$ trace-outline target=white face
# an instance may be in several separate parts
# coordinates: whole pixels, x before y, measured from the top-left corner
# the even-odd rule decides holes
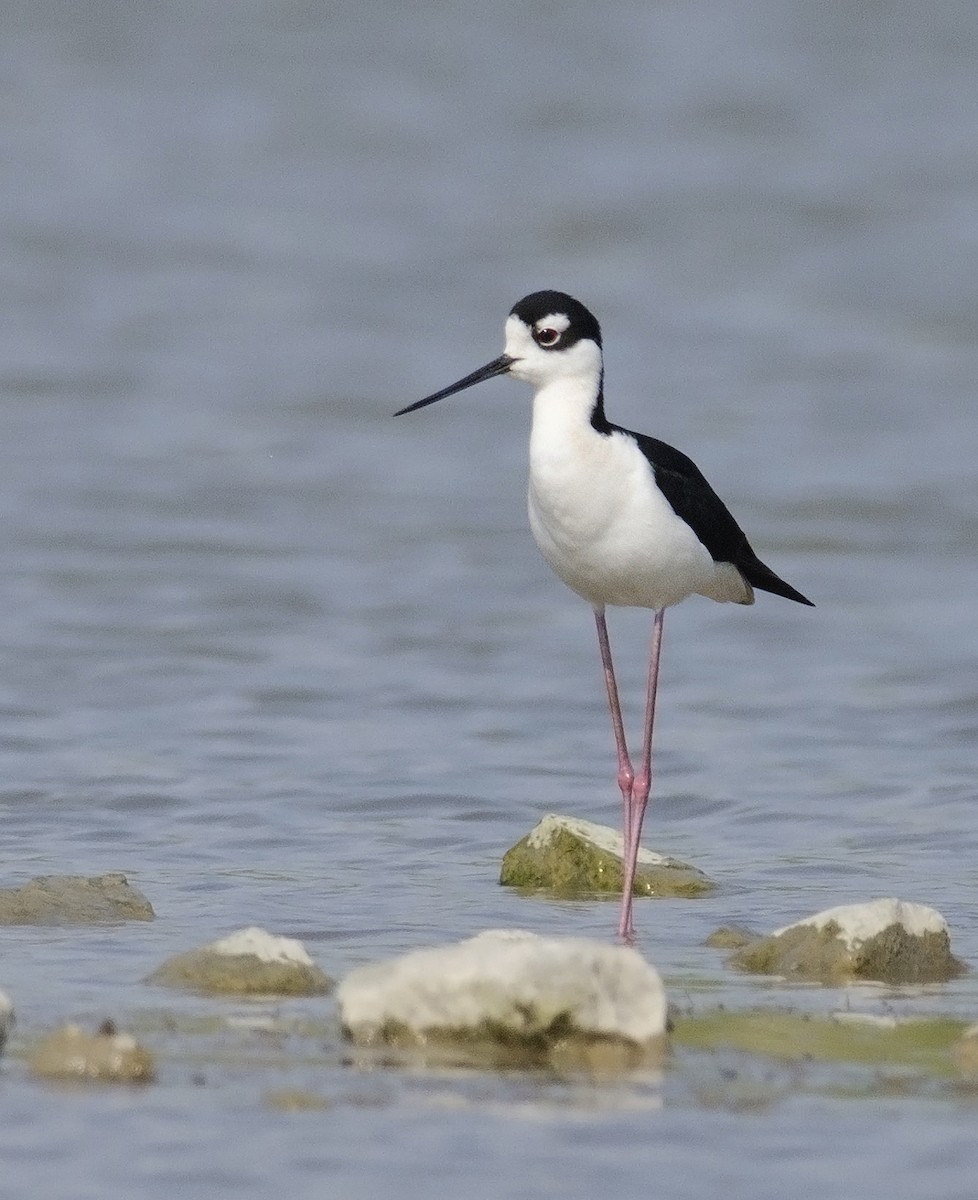
[[[515,360],[508,372],[514,378],[531,383],[536,388],[561,379],[597,380],[601,371],[601,351],[591,339],[582,339],[563,349],[547,349],[547,341],[555,342],[570,324],[566,315],[558,313],[549,315],[537,321],[532,329],[516,315],[509,315],[505,327],[505,354]]]

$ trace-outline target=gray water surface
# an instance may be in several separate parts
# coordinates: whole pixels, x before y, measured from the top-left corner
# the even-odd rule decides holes
[[[614,759],[589,611],[539,560],[524,518],[528,390],[502,380],[397,422],[391,412],[498,355],[507,310],[526,291],[555,286],[581,297],[604,322],[609,416],[682,447],[695,458],[772,566],[818,604],[812,611],[763,595],[752,610],[694,600],[668,614],[648,845],[693,861],[721,884],[710,900],[638,904],[639,942],[678,1002],[880,1006],[978,1016],[978,986],[969,977],[918,997],[781,988],[729,975],[701,939],[722,922],[770,928],[832,904],[893,894],[941,909],[959,955],[977,965],[978,593],[978,155],[978,12],[972,2],[800,5],[784,0],[522,5],[13,2],[6,4],[0,58],[0,803],[6,886],[43,873],[125,870],[158,910],[153,926],[94,931],[6,930],[0,982],[16,1000],[23,1040],[64,1019],[138,1021],[174,1002],[138,982],[166,956],[253,922],[304,940],[328,972],[498,925],[610,938],[615,906],[526,900],[496,886],[500,854],[551,809],[617,823]],[[905,1095],[861,1102],[796,1091],[746,1111],[710,1101],[673,1072],[659,1086],[581,1088],[535,1079],[374,1074],[308,1065],[291,1078],[334,1102],[325,1114],[270,1112],[263,1081],[232,1067],[196,1086],[194,1062],[162,1059],[161,1083],[143,1092],[60,1092],[26,1082],[15,1056],[0,1075],[0,1196],[145,1200],[245,1195],[538,1197],[607,1195],[860,1197],[971,1196],[977,1163],[973,1105]],[[631,727],[638,724],[650,618],[621,611],[610,622]]]

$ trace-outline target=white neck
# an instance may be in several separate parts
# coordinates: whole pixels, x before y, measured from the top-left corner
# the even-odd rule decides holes
[[[560,430],[569,431],[586,427],[590,429],[591,416],[596,402],[598,393],[592,378],[577,376],[560,378],[542,385],[535,390],[533,400],[533,431]]]

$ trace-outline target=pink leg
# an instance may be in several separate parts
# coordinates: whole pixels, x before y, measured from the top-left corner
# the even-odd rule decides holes
[[[664,609],[658,609],[655,614],[649,668],[642,758],[639,774],[634,778],[628,803],[629,815],[625,822],[625,851],[622,901],[618,934],[627,940],[634,938],[634,926],[632,918],[632,898],[642,826],[652,783],[652,744],[663,625]]]
[[[610,709],[618,759],[618,785],[621,792],[623,804],[623,821],[626,843],[629,837],[629,825],[632,813],[631,797],[634,779],[634,771],[628,753],[617,686],[615,678],[604,608],[596,608],[594,612],[602,664]]]

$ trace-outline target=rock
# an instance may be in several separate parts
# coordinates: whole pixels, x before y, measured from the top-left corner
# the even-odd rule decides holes
[[[938,1079],[947,1077],[951,1049],[960,1040],[963,1027],[961,1020],[938,1016],[897,1017],[891,1013],[847,1011],[828,1014],[772,1008],[766,1005],[753,1009],[737,1011],[721,1008],[677,1015],[671,1035],[671,1046],[678,1060],[686,1050],[705,1052],[712,1056],[736,1054],[759,1055],[783,1063],[830,1063],[865,1066],[872,1072],[871,1089],[886,1078],[928,1076]],[[854,1081],[838,1079],[839,1095]],[[817,1087],[824,1095],[825,1077]],[[789,1085],[793,1094],[797,1087],[797,1079]]]
[[[660,976],[634,949],[581,938],[544,938],[527,932],[494,930],[451,945],[419,950],[389,961],[356,969],[341,982],[337,993],[343,1032],[360,1045],[383,1045],[418,1051],[426,1061],[619,1070],[659,1061],[665,1045],[666,999]]]
[[[0,924],[21,925],[93,924],[129,920],[152,920],[155,914],[147,898],[130,885],[125,875],[117,872],[95,877],[60,875],[35,877],[21,888],[0,888]]]
[[[320,995],[330,991],[333,983],[315,964],[298,940],[272,935],[259,928],[251,926],[203,947],[177,956],[164,963],[148,977],[147,982],[211,993],[297,995]]]
[[[15,1017],[13,1005],[8,995],[0,989],[0,1053],[2,1053],[5,1043],[15,1021]]]
[[[530,890],[543,890],[564,898],[620,895],[623,882],[623,839],[621,833],[609,827],[584,820],[550,813],[504,855],[500,878],[500,884]],[[695,867],[642,848],[639,852],[638,865],[633,892],[639,896],[674,896],[693,897],[709,894],[716,885]]]
[[[720,949],[738,949],[758,939],[758,934],[744,926],[736,925],[719,927],[705,939],[704,945],[711,948]]]
[[[978,1023],[967,1027],[952,1049],[953,1061],[960,1072],[971,1080],[978,1078]]]
[[[834,907],[752,942],[732,955],[731,964],[745,971],[780,975],[790,979],[806,979],[835,984],[851,979],[873,980],[893,984],[942,982],[964,973],[968,968],[951,954],[948,929],[943,917],[931,908],[894,899],[883,899],[872,902]]]
[[[267,1092],[262,1100],[267,1107],[284,1112],[297,1112],[324,1111],[332,1108],[332,1102],[326,1098],[317,1094],[298,1089],[281,1089]]]
[[[91,1034],[72,1024],[66,1025],[43,1038],[29,1054],[29,1068],[36,1075],[49,1079],[101,1082],[145,1083],[155,1079],[155,1067],[152,1055],[129,1035],[118,1033],[111,1022],[106,1022],[97,1033]]]

